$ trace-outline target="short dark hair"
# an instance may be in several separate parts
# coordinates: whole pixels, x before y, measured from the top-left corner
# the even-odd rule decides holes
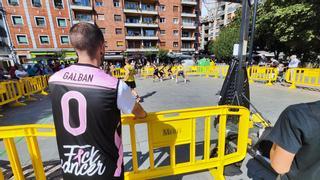
[[[91,58],[95,57],[96,52],[101,44],[102,43],[104,42],[104,38],[103,34],[96,24],[95,25],[88,23],[82,22],[72,26],[69,33],[70,33],[70,40],[73,47],[78,50],[82,51],[86,51]]]

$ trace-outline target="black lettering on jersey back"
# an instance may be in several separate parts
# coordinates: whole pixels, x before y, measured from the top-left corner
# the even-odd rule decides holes
[[[65,72],[64,76],[63,74],[63,79],[68,80],[80,82],[92,82],[93,80],[93,76],[94,78],[93,74],[85,74],[79,73],[79,74],[77,73]]]

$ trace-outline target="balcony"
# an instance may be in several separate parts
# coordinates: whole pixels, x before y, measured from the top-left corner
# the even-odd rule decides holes
[[[157,36],[142,36],[144,35],[133,36],[127,35],[126,38],[126,40],[157,40],[160,38]]]
[[[157,52],[160,50],[156,47],[151,47],[137,48],[129,48],[129,47],[125,50],[128,52],[147,52],[145,51],[153,52]]]
[[[183,48],[182,46],[181,51],[188,52],[194,52],[195,50],[195,48]]]
[[[195,37],[189,36],[188,36],[181,37],[181,40],[190,41],[194,41],[197,39]]]
[[[73,1],[70,6],[71,9],[76,10],[92,11],[93,9],[93,8],[90,1],[82,0],[80,1]]]
[[[182,28],[183,29],[196,29],[197,27],[195,23],[183,23]]]
[[[78,19],[76,19],[72,21],[74,25],[75,24],[82,22],[86,22],[91,24],[95,24],[93,20],[86,20],[80,19],[82,20]]]
[[[195,13],[183,12],[181,14],[182,17],[197,17],[197,15]]]
[[[124,13],[133,14],[141,14],[154,15],[158,15],[158,13],[155,8],[148,8],[144,6],[141,8],[138,6],[126,6],[124,10]]]
[[[143,23],[139,22],[132,23],[130,22],[126,22],[125,25],[127,27],[142,27],[151,28],[155,28],[159,27],[159,25],[155,23],[149,23],[141,22]]]
[[[196,5],[199,3],[195,0],[182,0],[181,3],[183,5]]]

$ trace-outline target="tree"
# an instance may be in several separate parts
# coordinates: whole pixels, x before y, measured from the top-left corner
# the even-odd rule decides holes
[[[260,7],[258,11],[257,28],[257,32],[255,38],[256,45],[270,51],[274,52],[276,56],[281,52],[283,52],[288,55],[292,54],[296,54],[302,57],[304,62],[309,61],[317,54],[320,53],[320,24],[319,20],[320,10],[320,5],[319,1],[307,0],[282,0],[280,1],[266,0]]]
[[[208,49],[210,53],[215,55],[215,57],[219,60],[229,61],[232,59],[233,53],[233,45],[239,43],[240,30],[241,18],[241,12],[239,9],[236,13],[236,16],[231,23],[227,26],[221,29],[219,35],[214,41],[210,41],[208,45]]]
[[[159,61],[163,62],[167,62],[168,58],[168,56],[167,56],[169,51],[164,49],[160,49],[157,54],[157,55],[159,59]]]

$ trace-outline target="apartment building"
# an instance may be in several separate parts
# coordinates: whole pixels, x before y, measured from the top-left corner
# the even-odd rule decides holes
[[[237,3],[223,2],[219,2],[212,7],[211,10],[207,16],[202,18],[201,21],[201,49],[204,49],[205,45],[210,41],[213,40],[218,36],[221,29],[229,24],[235,16],[235,13],[238,8],[242,6],[241,5]]]
[[[88,22],[93,24],[97,24],[104,34],[106,42],[106,57],[114,57],[121,58],[124,52],[128,53],[147,52],[145,51],[156,52],[160,49],[166,49],[173,52],[194,52],[198,50],[200,40],[199,25],[201,0],[0,0],[7,14],[6,19],[11,40],[15,51],[19,59],[42,58],[48,58],[57,56],[57,54],[65,53],[67,57],[72,58],[76,57],[75,53],[71,47],[69,40],[68,31],[72,25],[81,22]]]

